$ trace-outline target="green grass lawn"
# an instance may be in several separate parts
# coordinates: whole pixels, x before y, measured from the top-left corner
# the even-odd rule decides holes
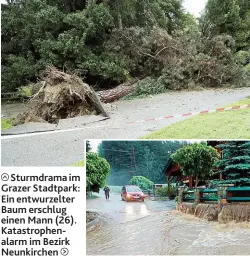
[[[179,122],[151,133],[140,138],[144,139],[193,139],[191,138],[200,139],[250,139],[250,108],[214,113],[195,116]],[[245,99],[228,106],[234,106],[241,105],[250,104],[250,98]]]
[[[80,167],[84,167],[84,160],[82,160],[78,162],[70,166]]]
[[[1,129],[2,131],[8,129],[12,127],[11,120],[12,119],[3,119],[2,117],[1,122]]]

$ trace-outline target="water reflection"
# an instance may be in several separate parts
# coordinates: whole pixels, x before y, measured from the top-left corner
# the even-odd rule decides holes
[[[147,208],[145,204],[143,204],[142,206],[141,204],[140,210],[140,214],[145,215],[149,213]]]
[[[133,207],[131,206],[126,206],[126,210],[125,210],[127,214],[133,214]]]

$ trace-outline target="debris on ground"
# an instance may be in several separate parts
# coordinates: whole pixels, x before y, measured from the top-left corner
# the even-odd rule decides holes
[[[30,122],[46,122],[58,124],[59,120],[69,118],[86,115],[96,115],[101,114],[108,118],[107,112],[104,109],[99,99],[92,88],[81,80],[78,76],[65,73],[53,67],[47,67],[41,76],[41,81],[40,81],[34,85],[36,93],[33,94],[29,101],[27,111],[18,115],[14,123],[14,125]]]
[[[87,223],[92,221],[96,219],[98,217],[98,213],[89,211],[86,211],[86,221]]]

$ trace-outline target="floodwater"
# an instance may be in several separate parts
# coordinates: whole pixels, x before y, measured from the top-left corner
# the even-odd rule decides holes
[[[12,117],[16,117],[18,114],[23,112],[27,110],[27,104],[22,102],[8,103],[5,101],[4,100],[1,104],[1,112],[2,116],[7,118]]]
[[[250,255],[250,224],[236,224],[220,225],[214,222],[208,222],[189,215],[182,214],[174,210],[174,201],[157,202],[153,201],[137,202],[122,202],[119,195],[111,195],[111,199],[107,201],[103,198],[87,200],[87,209],[92,210],[99,211],[102,216],[96,228],[87,230],[87,245],[86,247],[88,255],[205,255]]]

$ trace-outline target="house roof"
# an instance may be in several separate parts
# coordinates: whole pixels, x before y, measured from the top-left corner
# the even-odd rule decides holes
[[[166,173],[167,170],[174,162],[170,157],[166,164],[163,170],[163,173]]]

